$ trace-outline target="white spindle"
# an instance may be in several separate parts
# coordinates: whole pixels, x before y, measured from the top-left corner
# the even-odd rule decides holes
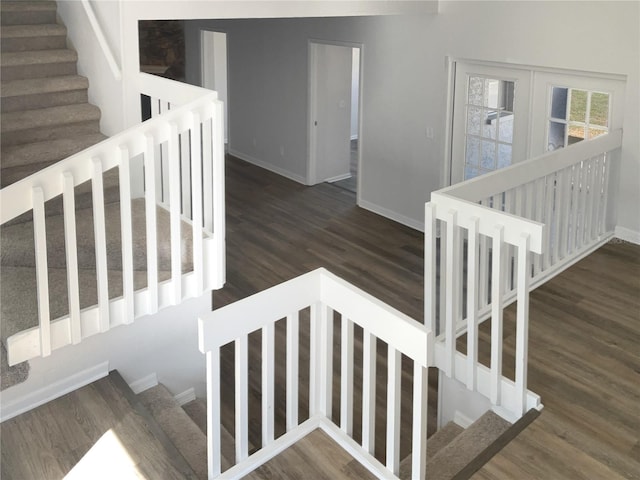
[[[446,290],[445,294],[446,302],[446,308],[445,341],[447,356],[445,372],[450,377],[454,376],[456,348],[456,338],[455,334],[457,321],[459,317],[460,299],[459,285],[460,271],[460,235],[459,228],[457,224],[457,213],[454,209],[447,213],[447,239],[446,278]]]
[[[586,213],[585,232],[584,240],[585,244],[589,244],[593,238],[592,233],[592,226],[594,215],[594,205],[596,174],[595,170],[597,159],[589,159],[587,163],[588,164],[587,197]]]
[[[275,346],[274,342],[275,334],[275,323],[268,323],[262,330],[262,428],[262,445],[263,447],[274,441],[274,402],[275,380]]]
[[[120,205],[121,227],[123,284],[124,316],[123,322],[126,324],[133,322],[135,316],[134,281],[133,250],[132,216],[131,207],[130,165],[129,164],[129,152],[126,147],[121,146],[119,151],[120,155],[119,170],[119,183]]]
[[[198,114],[194,113],[192,117],[193,127],[190,137],[191,164],[190,168],[191,174],[191,184],[192,200],[191,204],[192,212],[193,261],[193,268],[196,281],[196,287],[198,292],[202,292],[204,287],[204,274],[203,237],[202,233],[203,223],[203,215],[202,202],[203,198],[202,185],[202,168],[200,124],[200,119]]]
[[[561,258],[560,249],[562,234],[561,230],[562,226],[563,200],[563,192],[564,176],[565,172],[560,171],[555,174],[554,188],[553,221],[552,226],[548,226],[548,229],[552,229],[552,243],[551,247],[553,258],[551,263],[553,264],[558,262]]]
[[[166,163],[168,155],[166,143],[159,143],[154,146],[155,157],[157,164],[155,171],[155,187],[157,200],[161,203],[168,203],[168,183],[166,186],[164,182],[168,181],[168,171]]]
[[[182,249],[181,228],[180,178],[180,166],[179,135],[177,125],[173,122],[170,126],[170,134],[168,143],[169,159],[169,183],[170,187],[169,192],[170,218],[171,272],[173,297],[173,304],[179,304],[182,299],[182,262],[181,253]]]
[[[435,206],[431,203],[427,203],[425,207],[425,256],[424,267],[425,289],[424,307],[425,317],[425,324],[431,331],[436,332],[436,269],[437,263],[436,226]]]
[[[401,385],[401,352],[389,345],[388,350],[387,400],[386,467],[396,475],[399,473],[400,453],[400,407]]]
[[[214,232],[214,202],[213,198],[214,186],[214,179],[213,172],[214,168],[213,161],[213,119],[207,119],[201,123],[202,133],[202,143],[203,147],[202,154],[202,170],[203,204],[204,228],[210,232]],[[215,264],[210,267],[215,267]]]
[[[561,208],[559,234],[559,249],[558,253],[560,260],[568,255],[568,245],[571,226],[570,221],[571,186],[573,172],[571,167],[570,167],[562,171],[562,184],[560,190],[560,200]]]
[[[288,432],[298,425],[298,405],[299,373],[298,367],[299,357],[299,313],[296,312],[287,316],[286,341],[286,427]]]
[[[424,480],[426,476],[427,448],[427,422],[428,400],[428,368],[424,367],[417,362],[414,362],[413,389],[413,412],[412,423],[413,427],[412,436],[412,468],[411,479]]]
[[[517,289],[516,346],[515,357],[515,376],[516,392],[518,396],[518,411],[523,414],[526,413],[527,380],[528,344],[529,294],[530,276],[528,272],[529,258],[529,235],[523,234],[518,248]]]
[[[594,160],[594,175],[593,204],[594,202],[590,238],[593,239],[597,239],[600,234],[601,213],[602,199],[602,184],[604,176],[604,168],[603,170],[604,159],[601,155]]]
[[[321,311],[321,304],[318,303],[310,306],[310,325],[309,370],[309,416],[311,417],[317,413],[319,409],[319,402],[320,394],[319,381],[321,377],[319,371],[319,367],[320,361],[319,356],[319,343],[320,335],[319,330]]]
[[[376,400],[376,364],[377,348],[375,336],[365,330],[363,332],[363,379],[362,412],[362,445],[363,449],[373,455],[375,448],[375,422]]]
[[[608,202],[608,198],[610,171],[610,166],[611,160],[606,152],[604,155],[603,153],[604,171],[602,193],[602,202],[601,209],[602,213],[600,218],[599,225],[600,233],[606,232],[606,227]]]
[[[503,317],[502,296],[504,279],[501,274],[502,268],[504,244],[503,239],[505,229],[501,226],[497,226],[494,231],[493,240],[492,267],[492,297],[491,302],[492,306],[491,327],[491,389],[490,396],[491,402],[495,405],[501,405],[502,351],[503,323]]]
[[[571,207],[570,220],[571,228],[568,247],[568,253],[571,254],[577,249],[577,244],[579,213],[579,208],[581,168],[580,164],[573,166],[573,171],[571,193]]]
[[[44,195],[42,188],[33,186],[32,193],[34,232],[34,239],[36,267],[37,291],[41,355],[44,357],[51,355],[50,314],[48,276],[48,269]]]
[[[353,379],[354,323],[347,318],[343,316],[341,320],[341,393],[340,416],[340,427],[347,435],[351,436],[353,429]]]
[[[319,412],[331,419],[332,409],[332,395],[333,357],[332,353],[333,339],[333,311],[328,307],[324,305],[320,306],[319,326],[319,369],[319,380],[320,384],[319,399]]]
[[[67,277],[67,284],[71,340],[71,344],[77,344],[81,341],[82,337],[80,313],[79,288],[78,266],[77,253],[77,240],[76,227],[74,178],[71,172],[68,171],[63,174],[63,198],[64,220],[65,242]]]
[[[105,212],[102,161],[98,158],[92,158],[92,191],[94,232],[96,260],[97,291],[100,332],[107,332],[110,328],[109,307],[108,276],[106,238]]]
[[[586,160],[581,163],[581,171],[580,194],[578,203],[579,213],[579,222],[577,232],[576,248],[584,246],[585,241],[586,229],[585,227],[587,219],[587,197],[589,181],[589,162]]]
[[[555,253],[552,248],[553,242],[553,236],[557,235],[557,232],[552,231],[553,229],[554,202],[555,180],[555,175],[551,175],[546,178],[546,186],[544,223],[548,225],[545,231],[545,252],[542,256],[543,260],[543,270],[547,270],[553,262],[553,256]]]
[[[535,199],[533,207],[534,215],[533,219],[544,224],[545,189],[545,178],[538,178],[533,182],[535,191]],[[536,276],[543,270],[544,255],[540,254],[535,254],[533,265],[533,275]],[[547,245],[546,241],[542,242]],[[546,233],[548,236],[548,228]]]
[[[181,181],[181,208],[182,214],[191,219],[192,210],[191,179],[191,157],[192,153],[190,148],[191,144],[190,137],[192,133],[190,129],[183,132],[180,136],[180,159]],[[191,128],[195,129],[195,124]]]
[[[145,210],[147,261],[147,267],[148,313],[152,314],[158,312],[158,267],[157,244],[157,201],[155,180],[156,174],[155,143],[152,134],[146,134],[145,167]]]
[[[223,123],[224,115],[222,102],[216,102],[215,109],[213,136],[213,177],[214,183],[213,202],[213,219],[214,223],[213,228],[214,232],[215,250],[217,254],[215,261],[214,270],[218,275],[216,287],[221,288],[224,283],[226,270],[225,235],[225,178],[224,131],[224,127]]]
[[[446,221],[440,221],[440,240],[439,263],[439,278],[437,284],[439,288],[438,296],[439,302],[439,308],[436,335],[442,335],[445,331],[446,320],[447,314],[446,287],[448,279],[447,270],[447,260],[449,256],[454,254],[448,250],[448,227]]]
[[[475,390],[476,386],[476,366],[478,355],[478,274],[477,270],[478,260],[478,245],[479,235],[478,231],[479,219],[474,217],[469,225],[468,234],[467,275],[467,377],[466,382],[468,390]]]
[[[489,246],[486,235],[482,235],[480,239],[479,278],[479,286],[478,284],[480,303],[478,309],[487,306],[489,302],[489,270],[488,266],[489,252]],[[485,206],[487,205],[487,201],[485,200],[480,203]]]
[[[248,404],[248,337],[245,335],[235,341],[235,439],[236,463],[239,463],[248,457],[248,419],[249,415]]]
[[[208,469],[208,478],[214,478],[220,475],[221,471],[221,413],[220,409],[221,403],[220,376],[220,357],[219,348],[214,351],[209,351],[206,353],[207,383],[207,447]]]

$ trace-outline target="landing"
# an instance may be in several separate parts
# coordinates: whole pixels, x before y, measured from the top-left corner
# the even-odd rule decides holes
[[[318,480],[363,479],[361,480],[375,479],[376,477],[363,466],[322,430],[316,429],[280,454],[258,468],[244,478],[250,480],[263,480],[277,478],[283,480],[292,479],[311,478]]]

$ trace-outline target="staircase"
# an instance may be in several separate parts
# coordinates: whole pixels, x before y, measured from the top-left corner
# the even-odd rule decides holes
[[[108,376],[24,414],[3,423],[3,458],[1,474],[3,478],[70,478],[92,478],[98,472],[112,478],[127,478],[138,471],[150,478],[207,479],[206,404],[199,398],[180,406],[170,392],[161,384],[135,395],[116,370]],[[452,423],[441,429],[429,439],[427,471],[431,478],[442,480],[458,478],[461,470],[511,426],[492,412],[488,412],[466,430]],[[223,472],[234,463],[233,436],[222,428]],[[100,455],[112,440],[112,433],[118,439],[119,451],[109,450],[109,456]],[[401,463],[400,478],[410,478],[409,471],[405,467],[411,463],[410,455]],[[38,446],[39,450],[21,449],[23,442]],[[309,478],[313,478],[313,472],[308,471]]]
[[[0,34],[1,42],[1,110],[2,114],[0,184],[5,187],[105,139],[100,132],[100,110],[88,102],[88,79],[77,74],[77,53],[66,46],[66,27],[56,23],[56,3],[52,1],[3,1],[0,5],[2,30]],[[26,261],[18,249],[21,241],[33,245],[33,226],[30,215],[24,215],[14,220],[12,226],[2,228],[2,360],[2,389],[24,381],[29,373],[26,362],[7,368],[5,343],[8,336],[33,325],[35,274],[32,261]],[[78,209],[90,207],[90,188],[86,186],[79,191]],[[47,203],[47,214],[53,217],[62,211],[62,203],[59,199]],[[117,199],[117,189],[112,181],[107,201]],[[55,280],[56,272],[52,271],[52,283],[62,286]],[[58,311],[60,301],[52,308]],[[53,298],[66,297],[66,292]]]

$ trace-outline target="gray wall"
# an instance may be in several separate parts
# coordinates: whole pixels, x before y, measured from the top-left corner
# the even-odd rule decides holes
[[[186,28],[188,79],[199,81],[199,29],[205,27],[227,31],[229,52],[230,148],[260,162],[267,167],[300,181],[306,179],[307,139],[307,43],[309,39],[334,40],[363,44],[363,110],[361,143],[363,159],[360,198],[361,205],[415,227],[422,227],[424,203],[431,192],[444,184],[444,155],[447,90],[446,57],[516,63],[527,65],[628,75],[623,153],[619,192],[619,225],[633,232],[640,232],[640,219],[635,208],[639,203],[640,147],[638,142],[639,120],[638,2],[441,2],[439,14],[409,17],[363,17],[355,18],[189,21]],[[434,139],[426,138],[427,127],[434,129]],[[285,156],[280,155],[280,145],[284,145]]]

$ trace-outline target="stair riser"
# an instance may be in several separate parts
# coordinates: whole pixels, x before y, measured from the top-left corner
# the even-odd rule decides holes
[[[4,146],[10,146],[35,142],[40,142],[69,137],[76,135],[99,133],[100,129],[99,120],[89,120],[79,123],[74,123],[51,127],[42,127],[22,130],[11,132],[3,133],[2,140]]]
[[[37,37],[3,38],[1,42],[1,52],[18,52],[36,50],[61,49],[66,48],[66,36],[43,36]]]
[[[13,25],[26,25],[49,24],[56,23],[56,10],[43,10],[41,11],[2,11],[0,18],[1,18],[1,24],[6,26]]]
[[[77,72],[76,62],[56,62],[54,63],[46,63],[23,65],[19,65],[3,66],[0,75],[4,81],[32,78],[42,78],[67,75],[75,75]]]
[[[61,160],[102,141],[107,137],[100,134],[94,134],[86,137],[77,137],[73,139],[64,139],[53,142],[36,143],[28,145],[21,145],[6,147],[2,147],[2,168],[17,167],[46,162]]]
[[[3,113],[16,111],[37,109],[58,106],[78,104],[88,102],[88,94],[86,89],[61,92],[54,92],[17,96],[2,99],[1,110]]]

